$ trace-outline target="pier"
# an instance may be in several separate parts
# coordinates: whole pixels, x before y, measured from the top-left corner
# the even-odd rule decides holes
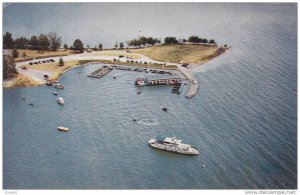
[[[96,78],[100,79],[101,78],[113,70],[113,67],[111,66],[105,66],[101,67],[102,68],[96,70],[87,76],[90,77]]]
[[[182,79],[183,78],[173,77],[171,78],[140,78],[136,79],[135,84],[135,85],[141,87],[141,86],[145,86],[162,85],[174,85],[181,81]]]
[[[174,74],[170,71],[168,70],[150,69],[150,68],[132,67],[120,65],[112,65],[108,66],[103,66],[100,68],[96,70],[88,75],[87,76],[89,77],[96,78],[100,79],[101,78],[110,72],[114,69],[119,70],[131,71],[142,72],[155,74],[168,75],[172,75]]]
[[[179,95],[181,92],[183,88],[184,84],[185,83],[179,82],[177,83],[173,86],[172,93],[177,93]]]
[[[187,98],[191,98],[196,95],[197,92],[199,88],[199,84],[197,80],[194,78],[193,77],[191,70],[184,68],[180,66],[179,65],[177,70],[189,81],[188,86],[188,90],[185,96]]]

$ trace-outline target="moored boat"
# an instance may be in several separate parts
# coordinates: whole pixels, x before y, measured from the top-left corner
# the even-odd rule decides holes
[[[64,132],[69,131],[69,128],[61,126],[57,127],[57,129],[61,131],[66,131]]]
[[[61,89],[64,89],[64,86],[58,83],[53,85],[55,88]]]
[[[60,98],[57,98],[57,102],[62,105],[64,104],[64,99],[62,97],[58,97]]]
[[[171,137],[166,137],[164,140],[150,139],[148,142],[150,146],[155,148],[172,152],[178,153],[191,155],[195,155],[199,154],[199,151],[198,151],[190,146],[192,145],[182,143],[182,140],[176,139],[175,137],[169,138]]]
[[[52,92],[53,95],[58,95],[58,93],[56,92]]]
[[[52,82],[48,81],[49,82],[46,82],[47,87],[48,86],[52,86],[53,85]]]

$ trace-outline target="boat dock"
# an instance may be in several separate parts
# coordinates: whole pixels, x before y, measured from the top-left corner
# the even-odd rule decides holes
[[[96,70],[87,76],[90,77],[96,78],[100,79],[101,78],[113,70],[113,67],[111,66],[105,66],[101,67],[102,68]]]
[[[135,84],[135,85],[141,87],[141,86],[145,86],[162,85],[174,85],[181,81],[183,79],[181,78],[176,77],[162,78],[152,78],[146,77],[148,78],[140,78],[136,79]]]
[[[111,65],[109,66],[105,65],[89,74],[88,77],[96,78],[100,79],[101,78],[110,72],[114,69],[119,70],[133,71],[140,72],[151,73],[155,74],[168,75],[173,75],[173,73],[171,71],[167,70],[153,69],[147,68],[133,67],[117,65]]]
[[[177,93],[179,95],[181,92],[183,88],[184,84],[185,83],[179,82],[177,83],[173,86],[172,93]]]

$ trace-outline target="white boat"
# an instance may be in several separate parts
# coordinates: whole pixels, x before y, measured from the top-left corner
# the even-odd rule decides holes
[[[64,104],[64,99],[62,97],[58,97],[60,98],[57,98],[57,102],[62,105]]]
[[[59,130],[62,131],[69,131],[69,128],[61,126],[60,126],[56,128]]]
[[[162,150],[166,150],[172,152],[185,154],[192,155],[196,155],[200,152],[190,146],[192,145],[182,143],[182,140],[176,139],[175,137],[169,138],[171,137],[167,137],[163,140],[157,140],[152,138],[147,142],[149,143],[151,147],[157,148]]]
[[[54,84],[53,87],[60,89],[64,89],[64,86],[58,83],[56,84]]]

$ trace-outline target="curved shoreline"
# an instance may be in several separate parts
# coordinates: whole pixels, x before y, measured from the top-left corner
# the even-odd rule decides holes
[[[84,53],[82,54],[77,54],[64,57],[65,62],[71,63],[71,67],[70,67],[65,70],[61,72],[50,72],[46,70],[30,69],[24,70],[19,67],[26,65],[29,62],[22,62],[16,64],[16,68],[19,73],[24,75],[28,77],[29,79],[33,79],[37,84],[28,85],[24,84],[24,87],[42,86],[46,84],[46,81],[43,76],[45,74],[50,75],[54,74],[58,74],[58,76],[50,79],[50,81],[56,80],[60,80],[62,76],[69,71],[75,68],[95,63],[108,64],[113,64],[121,66],[131,66],[135,67],[144,68],[163,69],[166,70],[167,68],[159,64],[166,64],[177,68],[168,69],[176,71],[188,81],[188,90],[185,96],[187,98],[191,98],[195,96],[198,91],[199,87],[199,83],[193,76],[192,69],[205,63],[206,62],[201,62],[197,64],[190,64],[188,68],[182,67],[180,63],[176,63],[162,62],[154,60],[142,54],[136,54],[141,58],[133,60],[141,63],[135,63],[126,61],[126,57],[121,59],[117,56],[102,56],[92,57]],[[5,82],[11,82],[11,80],[3,81],[3,88],[13,88],[16,86],[11,86],[5,87]],[[217,57],[223,53],[229,48],[227,48],[221,53],[213,57]],[[86,61],[88,62],[80,65],[80,61]],[[72,65],[72,63],[76,63],[78,65]],[[54,60],[58,61],[59,57]],[[157,64],[161,66],[153,66]],[[121,52],[125,52],[123,49]],[[212,59],[206,60],[208,61]],[[145,62],[146,64],[142,63]]]

